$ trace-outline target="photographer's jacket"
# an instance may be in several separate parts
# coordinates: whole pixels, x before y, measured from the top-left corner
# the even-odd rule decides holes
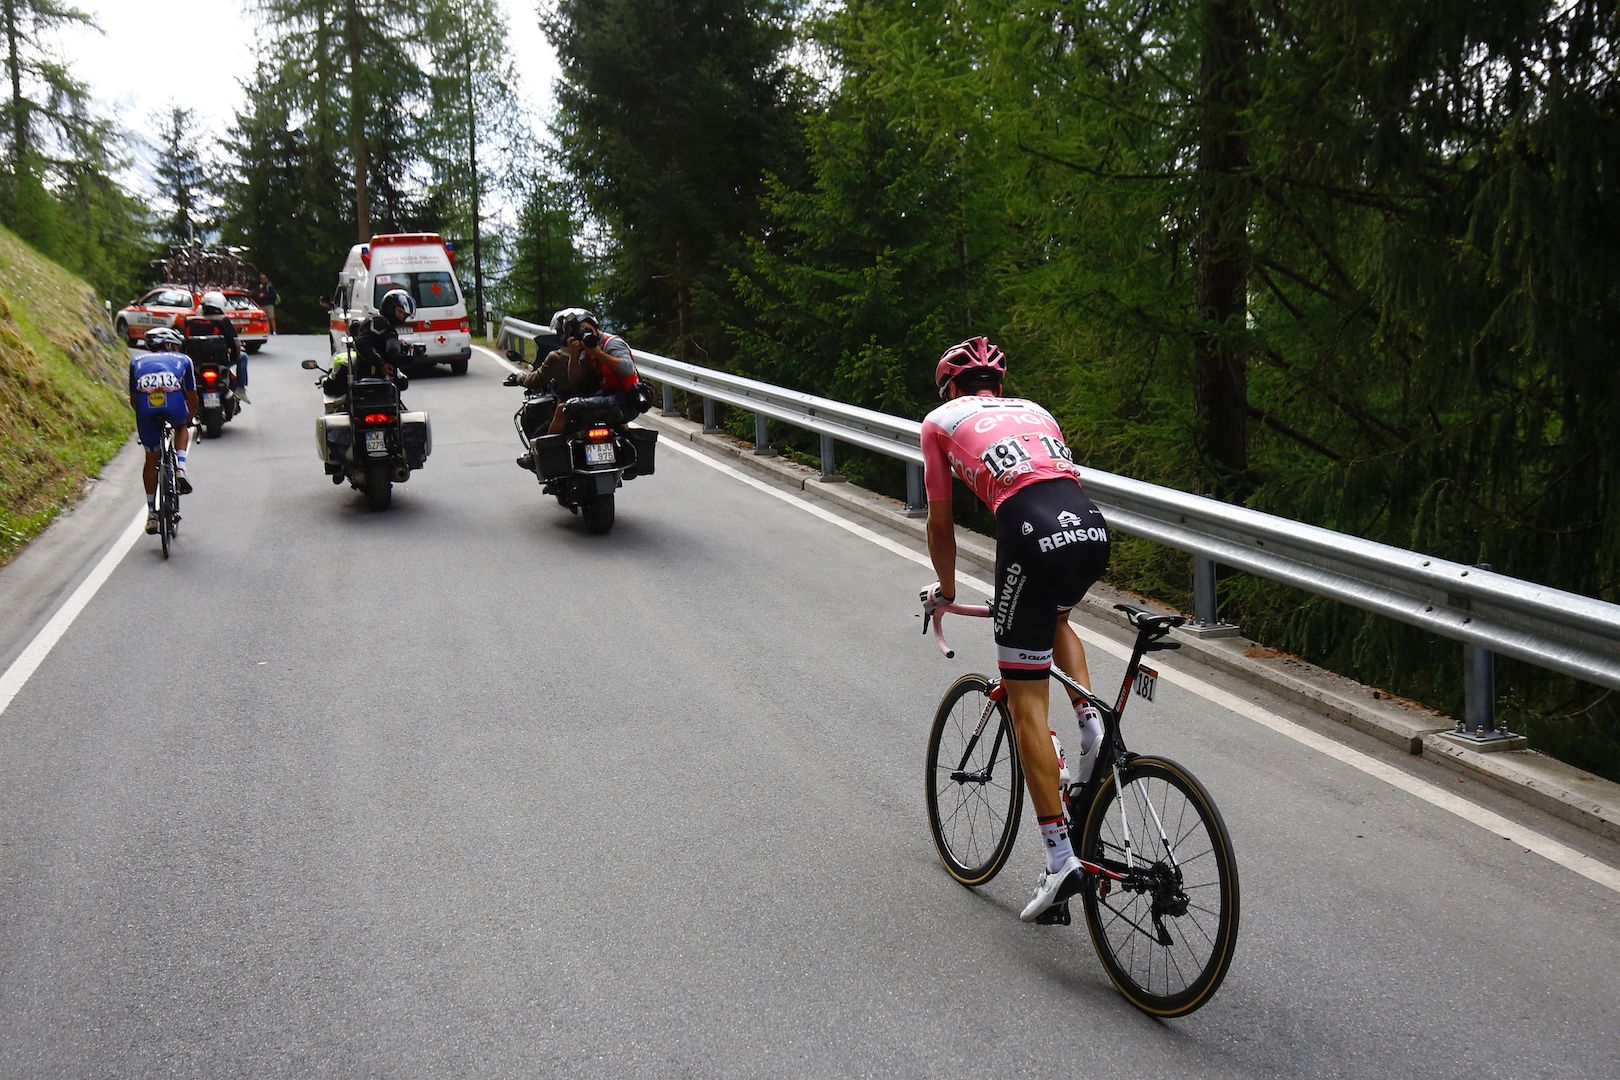
[[[630,348],[624,340],[614,335],[604,334],[599,347],[601,353],[606,354],[608,360],[602,361],[593,356],[600,378],[600,393],[611,394],[631,390],[637,386],[639,378]]]

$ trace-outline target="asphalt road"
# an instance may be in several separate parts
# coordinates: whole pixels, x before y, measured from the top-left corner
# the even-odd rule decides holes
[[[924,742],[935,701],[952,677],[992,663],[987,628],[958,622],[952,662],[917,633],[915,591],[930,575],[910,561],[678,453],[661,449],[657,475],[627,485],[612,534],[594,538],[514,466],[513,392],[492,357],[477,355],[470,376],[418,378],[405,401],[432,414],[434,454],[380,515],[321,475],[312,435],[320,398],[296,360],[326,354],[319,338],[278,338],[252,361],[253,406],[193,458],[195,484],[172,560],[143,536],[0,717],[0,1077],[1054,1076],[1072,1072],[1119,1077],[1609,1077],[1620,1073],[1620,895],[1337,761],[1171,686],[1126,717],[1133,747],[1175,757],[1202,778],[1226,816],[1242,872],[1243,922],[1233,969],[1211,1004],[1187,1019],[1160,1023],[1135,1012],[1109,986],[1082,928],[1028,927],[1017,920],[1041,860],[1029,834],[1006,872],[978,892],[956,886],[936,863],[921,799]],[[1117,681],[1120,663],[1093,649],[1098,684]]]

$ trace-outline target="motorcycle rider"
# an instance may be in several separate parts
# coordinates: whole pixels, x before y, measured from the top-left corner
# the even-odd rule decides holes
[[[210,290],[202,293],[198,312],[186,318],[184,324],[186,338],[198,342],[198,346],[187,346],[187,355],[195,361],[199,358],[198,353],[209,349],[212,338],[223,338],[228,348],[229,357],[228,362],[232,370],[232,389],[237,399],[244,404],[251,404],[247,391],[248,382],[247,357],[238,340],[236,329],[226,314],[226,301],[222,291]]]
[[[638,388],[640,380],[630,348],[622,338],[601,332],[596,317],[584,309],[566,309],[555,316],[553,329],[563,337],[569,356],[569,373],[578,380],[593,372],[598,381],[598,391],[595,395],[567,400],[556,410],[548,431],[556,434],[564,429],[569,412],[609,404],[619,406],[625,423],[643,411],[642,390]],[[560,319],[561,327],[555,325]]]
[[[392,289],[383,295],[377,314],[350,324],[352,348],[334,357],[332,372],[322,380],[322,390],[330,396],[341,397],[347,393],[353,367],[353,378],[380,377],[391,380],[402,391],[408,386],[408,378],[396,369],[402,352],[397,330],[412,319],[416,312],[416,304],[410,293],[402,289]]]
[[[509,375],[503,384],[529,389],[550,390],[554,404],[526,409],[523,418],[524,432],[531,440],[548,428],[556,412],[556,403],[590,394],[597,390],[600,381],[594,368],[587,368],[577,373],[571,371],[571,358],[567,349],[554,349],[531,371]],[[590,315],[582,308],[568,308],[555,312],[550,322],[553,332],[562,340],[569,320]],[[517,465],[527,471],[533,471],[534,463],[532,452],[527,451],[516,459]]]
[[[199,403],[195,373],[190,359],[181,352],[183,340],[177,331],[166,327],[158,327],[146,332],[145,343],[151,354],[131,360],[128,385],[130,401],[135,413],[138,438],[145,452],[143,479],[148,511],[145,533],[154,534],[158,531],[156,501],[158,461],[165,419],[175,428],[175,444],[177,452],[176,485],[182,495],[193,491],[186,474],[191,419],[196,415]]]

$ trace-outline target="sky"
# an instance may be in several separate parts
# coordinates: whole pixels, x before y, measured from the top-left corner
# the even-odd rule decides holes
[[[251,4],[238,0],[76,0],[72,5],[92,16],[103,33],[78,28],[61,32],[57,45],[72,75],[87,84],[100,112],[128,131],[149,137],[157,130],[159,116],[175,104],[194,110],[199,124],[221,137],[246,99],[239,81],[251,77],[255,62],[256,34],[243,32],[258,25]],[[552,107],[551,82],[556,69],[553,50],[538,28],[537,0],[496,0],[507,13],[507,32],[524,101],[535,115],[548,118]],[[138,144],[129,148],[136,160],[131,183],[141,185],[150,174],[149,157]],[[189,41],[207,42],[195,57],[186,56]]]

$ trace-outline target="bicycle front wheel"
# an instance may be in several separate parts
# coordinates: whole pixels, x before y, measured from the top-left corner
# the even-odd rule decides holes
[[[1134,1006],[1152,1015],[1167,1018],[1188,1015],[1209,1000],[1222,981],[1233,957],[1239,918],[1238,876],[1226,827],[1207,792],[1191,774],[1167,758],[1135,757],[1121,768],[1118,778],[1106,776],[1090,807],[1081,841],[1081,856],[1121,876],[1090,875],[1080,895],[1092,942],[1114,986]]]
[[[990,682],[983,675],[965,675],[952,684],[938,706],[928,742],[925,789],[930,828],[940,859],[951,876],[966,886],[979,886],[991,880],[1005,865],[1015,841],[1023,803],[1024,785],[1013,731],[1005,703],[989,698]]]

